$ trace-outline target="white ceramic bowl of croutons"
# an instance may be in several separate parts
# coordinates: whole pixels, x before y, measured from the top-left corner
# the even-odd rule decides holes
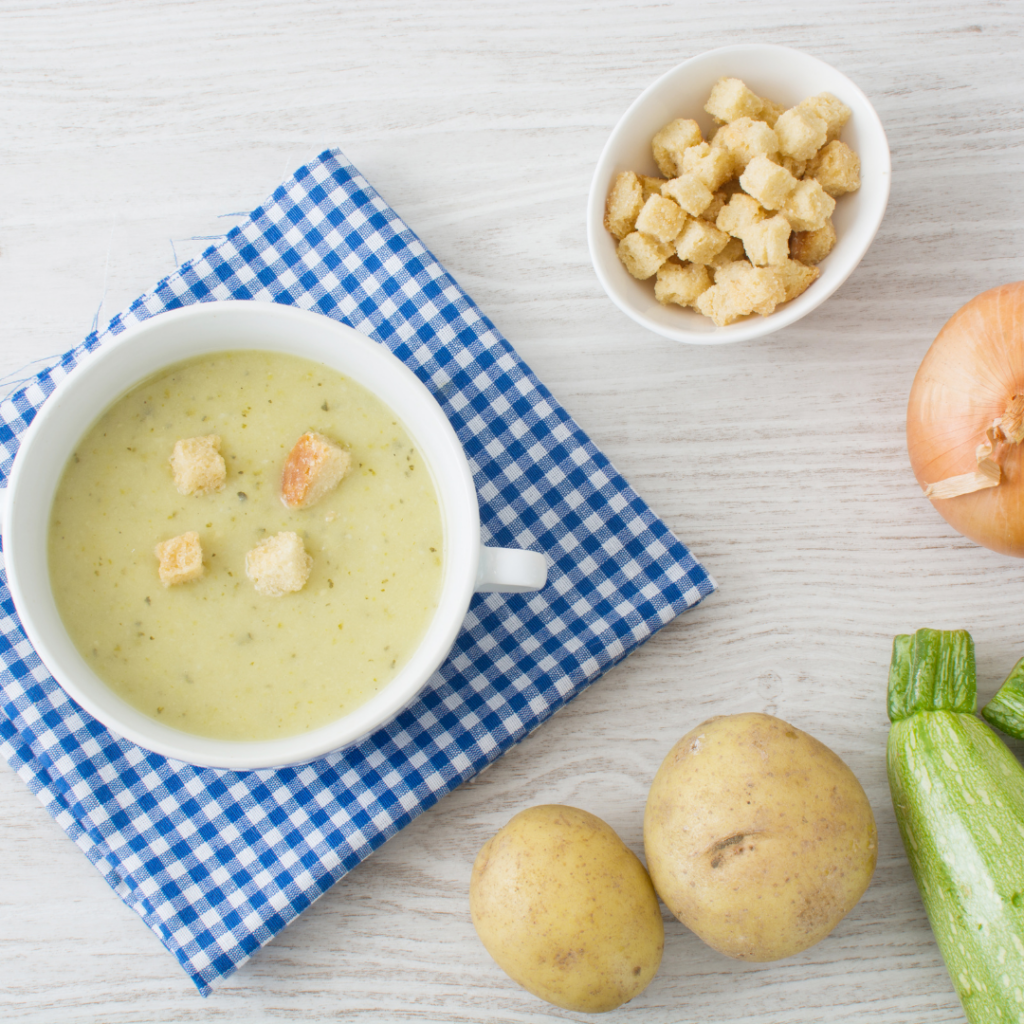
[[[773,333],[797,321],[825,301],[850,276],[867,251],[883,219],[889,195],[891,170],[888,144],[881,121],[865,94],[841,72],[815,57],[786,47],[763,44],[744,44],[713,50],[683,62],[648,87],[620,118],[602,152],[593,177],[587,208],[588,243],[596,274],[611,300],[634,321],[665,337],[685,343],[716,344],[748,340]],[[832,218],[837,238],[834,248],[818,265],[820,276],[802,293],[764,317],[755,313],[721,327],[695,310],[672,303],[662,304],[655,298],[654,279],[638,280],[630,274],[617,256],[618,241],[605,227],[606,200],[613,182],[623,170],[664,178],[655,161],[651,144],[656,132],[678,117],[696,120],[706,140],[719,125],[703,108],[716,82],[723,78],[740,78],[755,94],[788,108],[823,92],[832,93],[853,112],[839,137],[860,156],[860,189],[838,197]]]

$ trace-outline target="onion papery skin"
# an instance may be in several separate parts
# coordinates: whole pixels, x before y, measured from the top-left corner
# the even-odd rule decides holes
[[[912,386],[907,413],[907,442],[912,468],[921,487],[976,470],[976,449],[985,439],[986,429],[1005,412],[1013,397],[1024,392],[1024,281],[987,290],[967,303],[942,328],[919,367]],[[996,486],[946,499],[931,499],[936,509],[951,526],[970,540],[1004,554],[1024,558],[1024,444],[1002,444],[997,453],[1003,480]]]

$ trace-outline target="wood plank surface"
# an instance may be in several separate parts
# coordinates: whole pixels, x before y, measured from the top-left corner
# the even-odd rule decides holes
[[[14,380],[27,363],[63,351],[237,221],[293,169],[326,146],[339,146],[424,240],[627,478],[706,564],[721,591],[671,625],[483,775],[439,803],[348,876],[205,1001],[134,913],[126,909],[8,767],[0,767],[0,1015],[4,1021],[471,1021],[489,1024],[587,1019],[543,1004],[508,980],[478,943],[468,916],[467,886],[475,852],[512,814],[534,803],[567,802],[599,814],[640,854],[643,806],[654,771],[677,738],[708,716],[752,710],[778,714],[832,746],[862,780],[879,822],[879,867],[867,895],[829,938],[805,953],[773,964],[741,964],[712,952],[666,913],[666,951],[659,975],[641,996],[604,1019],[644,1023],[963,1022],[902,849],[885,783],[885,688],[892,635],[924,626],[970,628],[977,642],[980,696],[989,696],[1024,649],[1018,609],[1024,566],[956,536],[921,496],[905,456],[904,415],[911,378],[938,328],[972,294],[1024,275],[1024,193],[1017,185],[1024,156],[1024,6],[1014,2],[683,2],[284,0],[0,0],[0,373]],[[797,324],[762,341],[712,348],[682,346],[647,332],[615,310],[590,267],[583,214],[591,173],[613,124],[644,87],[683,59],[714,47],[747,40],[786,44],[820,56],[854,79],[877,107],[893,150],[893,185],[887,218],[861,266],[831,300]]]

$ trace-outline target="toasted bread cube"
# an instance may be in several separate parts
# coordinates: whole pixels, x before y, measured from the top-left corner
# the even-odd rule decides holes
[[[788,197],[797,185],[797,179],[786,170],[763,155],[759,154],[752,159],[739,179],[740,186],[765,209],[773,211],[781,209]]]
[[[701,216],[713,200],[713,194],[700,179],[691,174],[684,174],[665,183],[662,187],[662,195],[674,200],[680,207],[693,217]]]
[[[792,228],[784,216],[777,215],[746,227],[742,239],[745,251],[751,263],[756,266],[779,265],[789,261],[789,238]]]
[[[683,154],[683,169],[682,173],[692,173],[702,159],[710,153],[711,149],[710,143],[705,141],[686,149]]]
[[[695,120],[678,119],[671,122],[659,131],[652,140],[653,155],[660,170],[668,178],[673,178],[683,172],[682,155],[685,150],[700,143],[702,139],[701,130]]]
[[[183,534],[159,543],[155,546],[154,553],[159,562],[158,570],[160,582],[165,588],[199,579],[203,576],[204,570],[202,559],[202,551],[198,533],[194,531],[189,531]]]
[[[800,107],[794,107],[780,115],[774,129],[778,142],[779,152],[783,157],[788,156],[796,160],[809,160],[826,141],[827,133],[827,123],[812,110]]]
[[[726,286],[716,284],[699,295],[693,307],[699,312],[712,319],[717,326],[725,326],[739,318],[743,313],[726,304],[725,299],[727,294]]]
[[[686,150],[683,155],[683,165],[681,173],[695,175],[710,191],[715,192],[734,176],[735,170],[733,159],[730,153],[724,148],[714,148],[705,142]]]
[[[836,242],[836,231],[830,219],[825,222],[824,226],[815,231],[796,232],[791,236],[790,245],[790,253],[792,258],[804,264],[813,265],[818,263],[830,253]]]
[[[745,259],[742,258],[715,270],[715,277],[716,283],[723,284],[744,280],[753,268],[751,264]]]
[[[808,161],[804,160],[796,160],[789,156],[781,156],[780,161],[781,165],[795,178],[802,179],[805,174]]]
[[[687,219],[686,214],[675,202],[660,195],[652,195],[646,202],[637,218],[635,227],[637,231],[654,238],[660,242],[666,243],[674,241],[680,233]]]
[[[754,224],[766,218],[767,214],[756,200],[741,192],[733,195],[727,205],[723,207],[716,220],[716,226],[734,237],[741,238],[747,226]]]
[[[645,280],[653,276],[661,265],[672,255],[673,249],[670,244],[661,242],[638,231],[634,231],[621,240],[617,248],[617,255],[630,274],[640,280]]]
[[[831,216],[835,207],[835,199],[825,193],[820,184],[814,178],[807,178],[800,182],[788,198],[783,208],[782,212],[796,231],[815,231],[822,227]]]
[[[762,98],[764,106],[762,111],[760,117],[770,127],[774,128],[780,115],[787,109],[784,105],[776,103],[768,99]]]
[[[717,283],[699,296],[695,304],[698,311],[711,318],[717,326],[725,326],[755,311],[767,315],[774,310],[783,293],[782,286],[774,279],[770,285],[763,282],[756,282],[753,291],[745,284],[725,282],[721,284]],[[752,309],[752,303],[759,305],[760,309]],[[770,274],[770,271],[762,269],[761,273]]]
[[[297,533],[288,531],[279,533],[262,541],[246,554],[245,570],[257,593],[265,596],[278,597],[301,590],[308,580],[313,563],[312,557],[305,551],[302,540]]]
[[[745,251],[743,242],[739,238],[731,237],[724,248],[714,258],[708,266],[714,267],[716,283],[718,278],[718,271],[725,267],[729,263],[744,259]]]
[[[661,195],[661,188],[669,179],[639,174],[638,178],[641,184],[643,201],[644,203],[653,195]]]
[[[826,193],[834,197],[855,191],[860,187],[860,158],[851,148],[841,141],[835,140],[826,144],[807,164],[807,174],[819,182]]]
[[[616,176],[608,195],[606,202],[604,224],[607,230],[615,237],[620,239],[634,229],[635,222],[643,204],[642,187],[638,177],[633,171],[625,171]]]
[[[770,315],[778,304],[784,300],[785,291],[774,268],[766,268],[752,267],[747,261],[737,261],[721,271],[722,284],[734,291],[732,301],[735,305],[745,307],[748,312],[756,312],[763,316]]]
[[[716,222],[719,213],[729,200],[729,194],[721,190],[713,194],[711,202],[709,204],[701,214],[700,217],[712,223]]]
[[[770,270],[776,274],[785,291],[785,301],[789,301],[799,295],[820,276],[820,271],[815,267],[809,267],[795,260],[787,260],[781,264],[772,266]]]
[[[176,440],[170,460],[175,486],[180,494],[202,496],[222,490],[225,486],[226,472],[226,462],[219,452],[222,438],[216,434]]]
[[[832,141],[838,138],[842,129],[848,121],[851,115],[851,110],[836,97],[829,93],[825,92],[804,100],[797,106],[811,112],[826,122],[826,141]]]
[[[705,266],[688,263],[683,265],[669,261],[659,269],[655,286],[655,295],[659,302],[666,304],[670,302],[684,306],[693,306],[698,296],[710,287],[712,282]]]
[[[720,122],[731,122],[743,117],[756,118],[760,117],[765,105],[764,101],[744,84],[742,80],[735,78],[722,78],[717,81],[712,90],[704,109]]]
[[[733,173],[741,173],[755,156],[762,155],[772,159],[778,158],[779,144],[774,131],[765,122],[753,120],[748,117],[742,117],[722,127],[715,135],[712,144],[712,150],[723,149],[732,156]]]
[[[291,450],[284,467],[281,484],[281,498],[286,507],[295,510],[308,508],[315,504],[338,485],[350,469],[351,459],[349,453],[321,434],[310,432],[301,436]]]
[[[680,259],[697,264],[706,265],[724,248],[729,239],[729,235],[706,221],[698,219],[690,219],[676,241],[676,252]]]
[[[718,326],[725,326],[742,316],[755,312],[768,316],[784,298],[785,291],[777,273],[769,268],[755,268],[745,261],[736,261],[717,271],[715,285],[700,295],[696,302],[698,310],[711,317]]]

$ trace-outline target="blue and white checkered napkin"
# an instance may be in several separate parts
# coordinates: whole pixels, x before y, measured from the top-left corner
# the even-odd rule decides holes
[[[414,234],[338,151],[328,151],[301,169],[241,226],[171,276],[0,406],[0,474],[7,478],[22,433],[45,398],[86,352],[136,322],[185,304],[229,298],[288,303],[340,319],[387,346],[423,379],[447,414],[467,451],[480,497],[483,538],[488,543],[542,550],[550,562],[548,587],[537,595],[477,595],[453,651],[416,703],[359,745],[303,767],[241,773],[196,768],[149,753],[113,735],[74,704],[50,676],[22,632],[3,573],[1,577],[0,750],[126,904],[138,913],[206,994],[352,868],[425,809],[490,763],[667,622],[714,590],[711,577],[620,476]]]

